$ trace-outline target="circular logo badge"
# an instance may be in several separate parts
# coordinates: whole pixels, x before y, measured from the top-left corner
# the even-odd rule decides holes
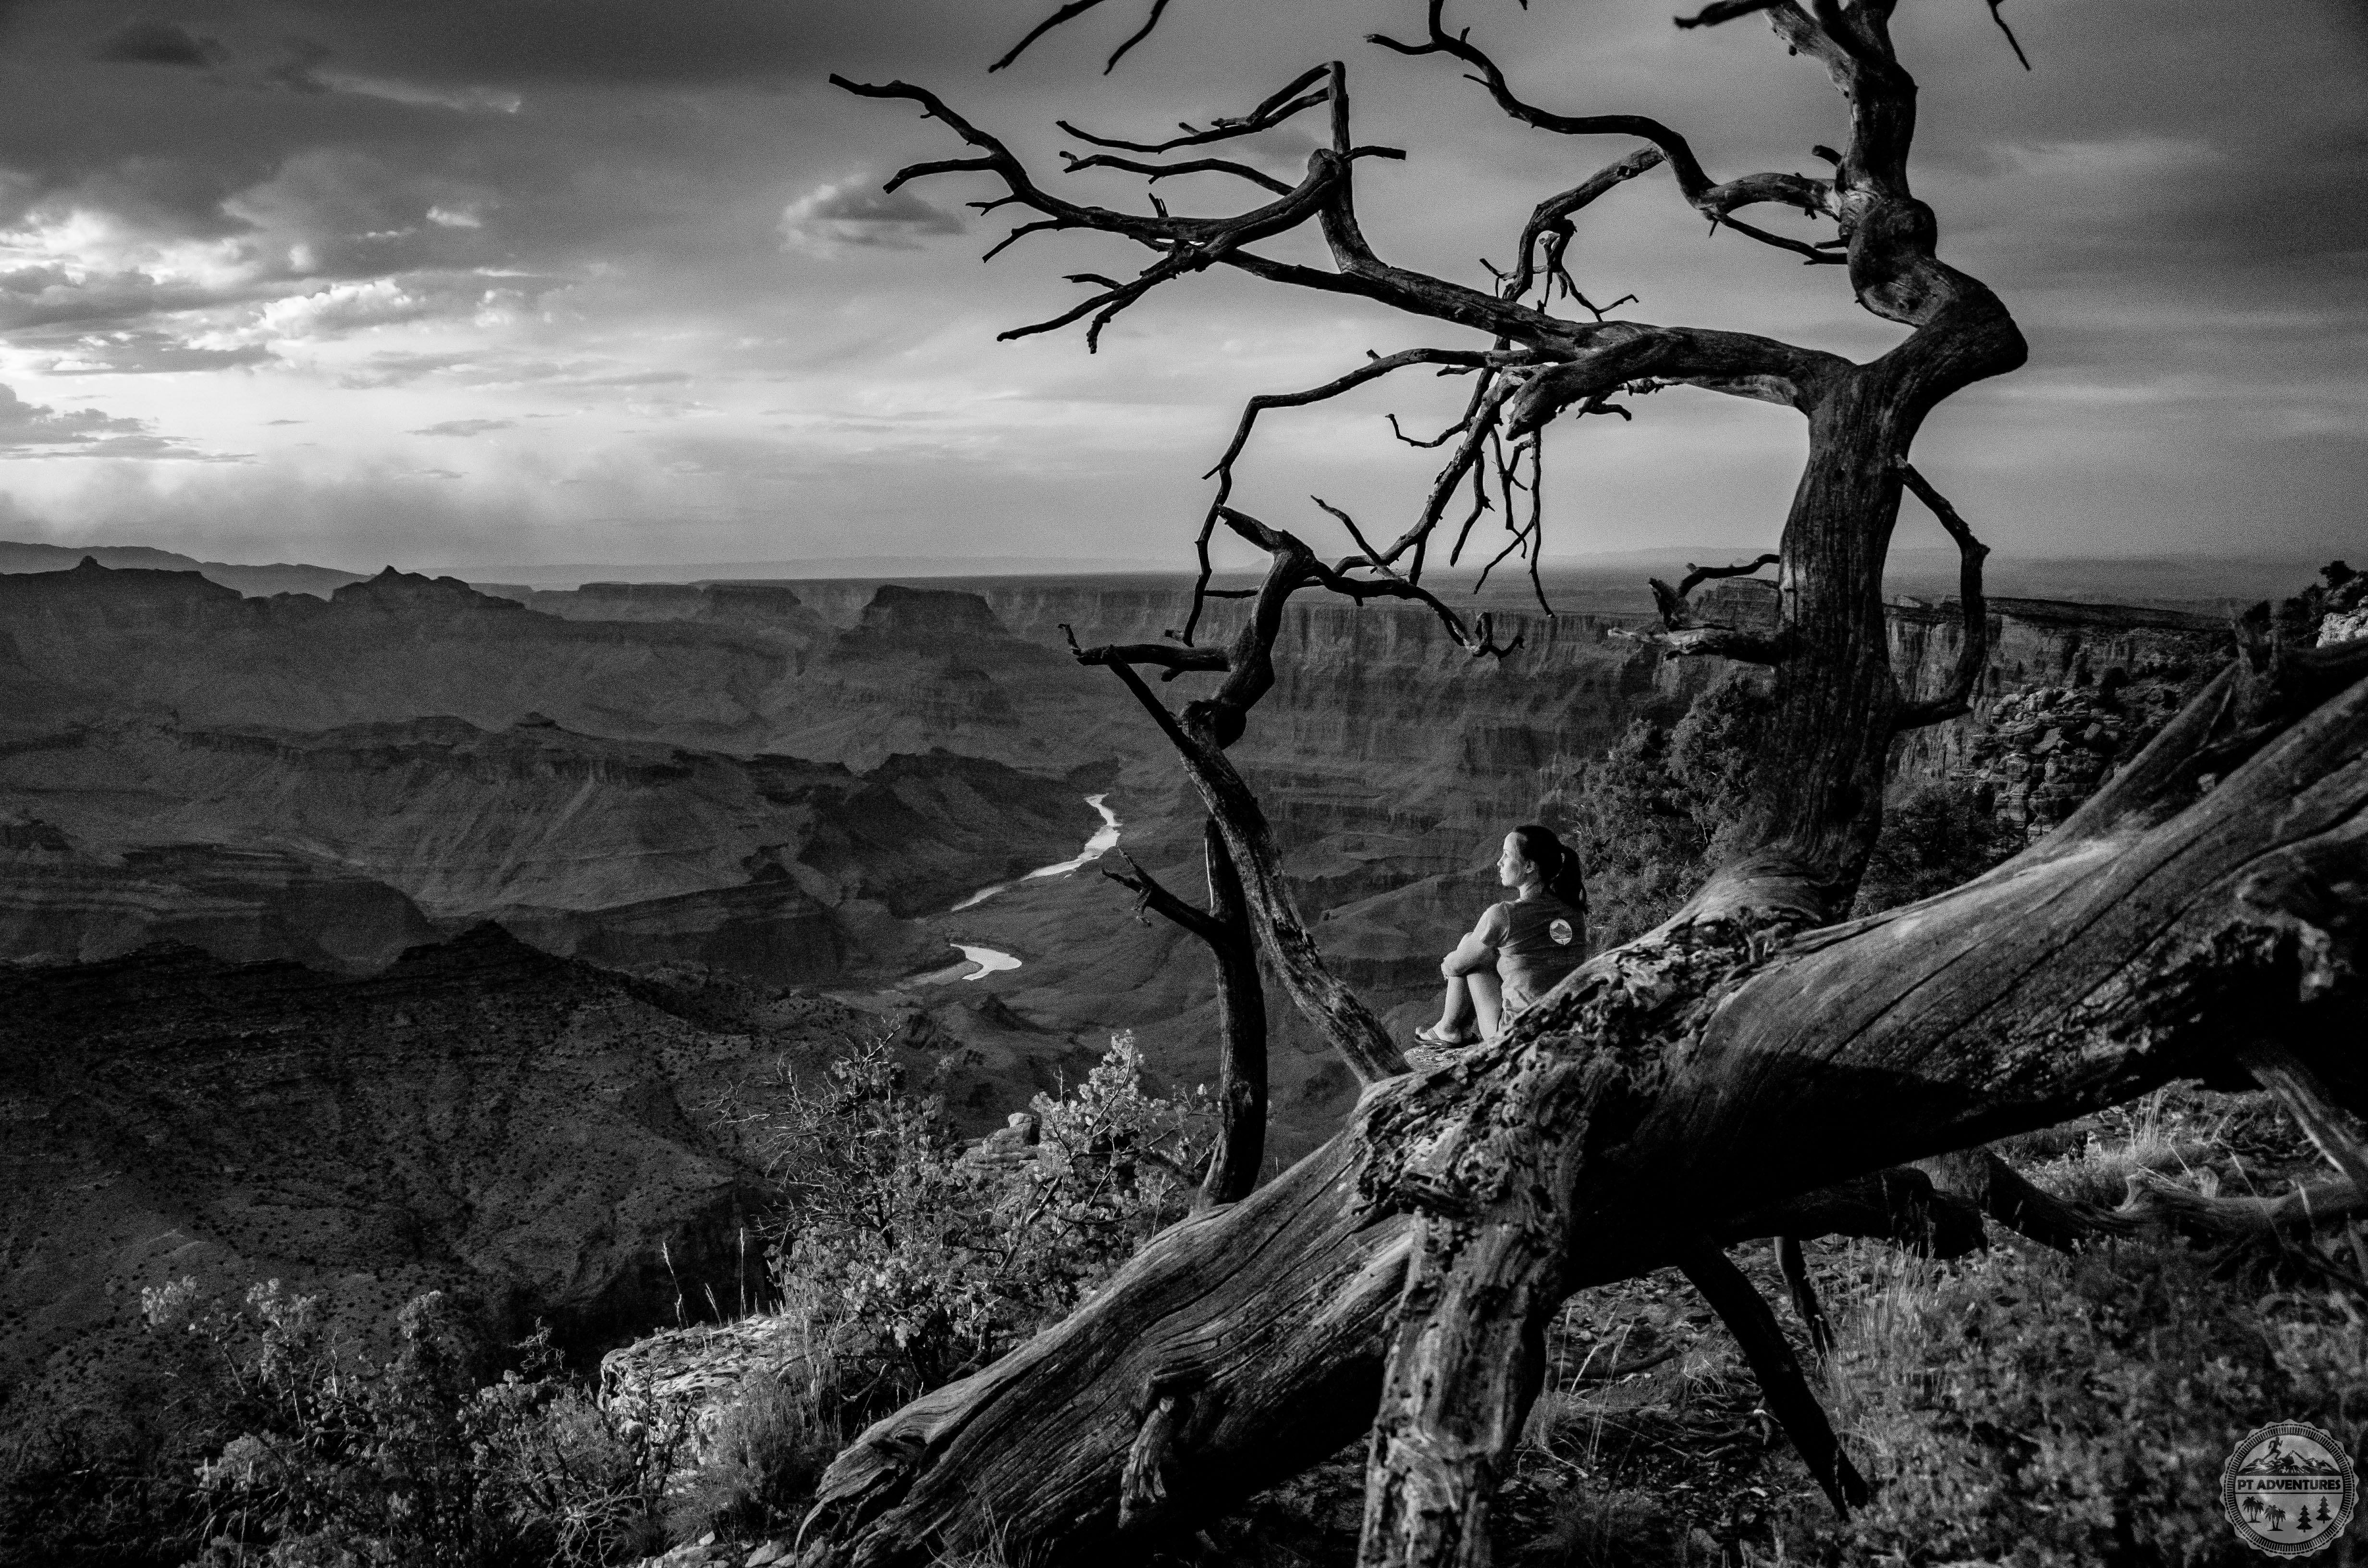
[[[2358,1482],[2348,1453],[2331,1434],[2298,1422],[2281,1422],[2251,1432],[2235,1449],[2224,1468],[2220,1488],[2224,1513],[2241,1541],[2263,1552],[2280,1556],[2307,1556],[2331,1544],[2351,1521],[2359,1498]]]
[[[1567,919],[1556,917],[1550,925],[1548,929],[1551,937],[1559,945],[1569,945],[1575,940],[1575,929]]]

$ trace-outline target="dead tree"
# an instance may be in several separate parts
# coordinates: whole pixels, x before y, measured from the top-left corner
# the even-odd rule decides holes
[[[1817,1235],[1821,1214],[1889,1224],[1900,1193],[1977,1236],[1981,1210],[2037,1229],[2093,1220],[1951,1153],[2108,1106],[2174,1079],[2260,1072],[2328,1130],[2368,1076],[2331,1053],[2359,1038],[2361,917],[2368,879],[2368,647],[2252,647],[2050,838],[1967,885],[1912,906],[1842,923],[1879,826],[1885,752],[1901,731],[1963,713],[1981,661],[1968,658],[1949,690],[1911,701],[1887,663],[1881,574],[1905,486],[1931,505],[1962,547],[1969,635],[1979,636],[1980,545],[1907,460],[1920,423],[1945,397],[2023,362],[2024,340],[1992,290],[1939,259],[1937,221],[1908,183],[1917,92],[1888,36],[1893,0],[1720,0],[1681,26],[1758,17],[1834,81],[1849,133],[1820,171],[1713,178],[1678,131],[1637,114],[1570,115],[1530,103],[1434,0],[1424,38],[1383,46],[1459,62],[1510,117],[1543,131],[1639,144],[1536,209],[1492,289],[1397,267],[1366,244],[1353,204],[1358,163],[1399,153],[1354,142],[1344,65],[1315,67],[1242,116],[1154,141],[1070,132],[1095,150],[1070,168],[1232,176],[1261,191],[1256,206],[1214,219],[1087,206],[1047,191],[1003,142],[919,86],[839,85],[866,97],[914,102],[971,150],[897,175],[975,174],[998,187],[976,207],[1029,213],[1012,235],[1085,230],[1132,238],[1154,256],[1133,278],[1078,274],[1088,297],[1015,336],[1086,320],[1087,338],[1158,286],[1212,267],[1370,301],[1476,335],[1477,345],[1379,356],[1318,389],[1253,399],[1216,470],[1191,619],[1170,643],[1081,650],[1125,681],[1174,745],[1230,859],[1258,949],[1291,999],[1367,1085],[1346,1131],[1269,1184],[1163,1233],[1069,1321],[875,1425],[831,1466],[802,1539],[806,1563],[916,1564],[991,1540],[1033,1561],[1099,1562],[1131,1540],[1152,1541],[1370,1433],[1364,1565],[1484,1564],[1492,1491],[1541,1381],[1545,1326],[1571,1291],[1677,1264],[1720,1303],[1765,1378],[1784,1381],[1759,1301],[1716,1256],[1745,1238]],[[1622,413],[1617,398],[1679,386],[1761,400],[1804,416],[1807,459],[1773,553],[1780,612],[1773,631],[1702,624],[1669,590],[1659,641],[1766,667],[1769,691],[1733,851],[1668,923],[1588,962],[1496,1040],[1411,1073],[1376,1018],[1329,971],[1292,899],[1256,797],[1224,754],[1269,687],[1284,603],[1302,590],[1417,601],[1478,655],[1500,650],[1422,583],[1433,554],[1457,559],[1492,510],[1533,573],[1542,530],[1543,431],[1558,417]],[[1713,228],[1842,272],[1861,306],[1908,333],[1868,363],[1759,336],[1617,318],[1581,296],[1564,262],[1575,222],[1605,194],[1661,167]],[[1233,506],[1232,467],[1263,412],[1316,402],[1417,366],[1473,379],[1442,471],[1410,522],[1378,547],[1340,513],[1353,550],[1334,561]],[[1270,568],[1227,647],[1195,643],[1218,527],[1262,545]],[[1202,151],[1321,108],[1331,131],[1295,185]],[[1845,1498],[1853,1482],[1811,1403],[1793,1436]],[[1311,226],[1329,247],[1330,268],[1269,257],[1259,242]],[[1833,226],[1829,237],[1794,239],[1738,216],[1772,202]],[[1220,681],[1177,712],[1155,695],[1141,670]]]

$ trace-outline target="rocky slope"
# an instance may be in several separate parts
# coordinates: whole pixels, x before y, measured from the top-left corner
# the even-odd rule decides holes
[[[287,963],[236,965],[183,947],[96,964],[0,971],[0,1394],[46,1369],[58,1376],[136,1321],[140,1289],[188,1274],[219,1290],[268,1277],[326,1295],[364,1321],[426,1288],[458,1288],[514,1328],[541,1315],[565,1343],[587,1352],[672,1316],[678,1290],[700,1317],[757,1285],[760,1258],[741,1256],[741,1228],[757,1224],[754,1182],[719,1117],[727,1087],[783,1060],[810,1068],[863,1021],[828,1000],[642,982],[539,952],[487,925],[445,944],[414,949],[375,977],[344,981]]]

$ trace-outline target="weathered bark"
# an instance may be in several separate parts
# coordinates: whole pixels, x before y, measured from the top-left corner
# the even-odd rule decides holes
[[[1267,1026],[1262,983],[1241,886],[1214,821],[1205,825],[1204,847],[1210,916],[1231,938],[1214,949],[1222,1048],[1217,1095],[1221,1121],[1220,1142],[1201,1191],[1203,1203],[1231,1203],[1247,1196],[1255,1186],[1263,1162],[1268,1106]]]

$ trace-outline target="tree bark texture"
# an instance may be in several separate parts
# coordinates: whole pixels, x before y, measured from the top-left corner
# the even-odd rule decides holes
[[[1217,972],[1221,1052],[1217,1094],[1221,1124],[1220,1142],[1202,1186],[1202,1199],[1211,1204],[1236,1202],[1254,1189],[1263,1160],[1268,1103],[1267,1027],[1263,988],[1241,884],[1216,824],[1209,822],[1203,835],[1210,916],[1229,939],[1212,946]]]

